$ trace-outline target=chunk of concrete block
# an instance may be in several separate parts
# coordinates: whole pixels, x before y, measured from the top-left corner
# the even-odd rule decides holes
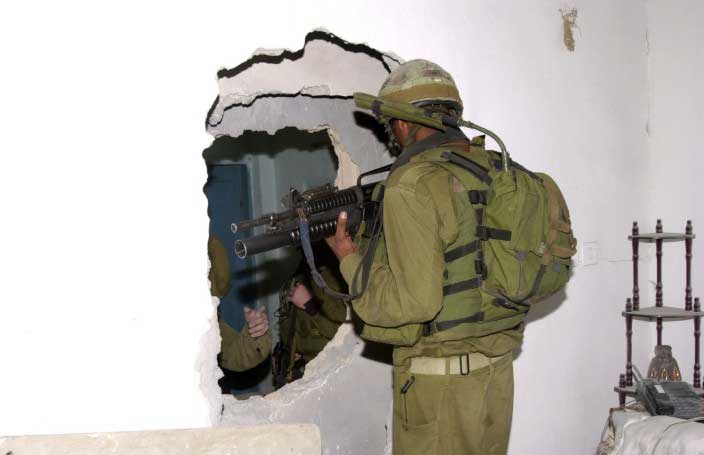
[[[292,424],[290,425],[267,425],[179,430],[62,435],[0,437],[0,454],[20,455],[24,454],[41,455],[101,455],[105,454],[136,455],[235,455],[321,455],[321,442],[319,428],[313,424]]]

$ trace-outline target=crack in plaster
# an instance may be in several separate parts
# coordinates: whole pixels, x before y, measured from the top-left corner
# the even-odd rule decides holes
[[[325,85],[317,85],[315,86],[305,87],[295,93],[288,93],[275,91],[258,93],[250,95],[235,94],[229,95],[221,102],[218,98],[218,103],[223,105],[216,110],[214,108],[212,115],[208,117],[207,123],[207,127],[218,127],[222,122],[225,114],[228,110],[239,107],[251,107],[259,100],[271,98],[288,98],[305,97],[335,100],[333,99],[352,99],[352,96],[336,95],[330,93],[330,87]],[[217,120],[213,121],[214,117]]]

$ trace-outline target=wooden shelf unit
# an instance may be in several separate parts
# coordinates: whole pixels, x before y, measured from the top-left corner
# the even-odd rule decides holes
[[[663,321],[693,320],[694,330],[694,363],[693,386],[699,395],[704,395],[701,382],[700,348],[701,330],[701,319],[704,314],[701,309],[699,298],[692,299],[691,273],[692,253],[692,245],[695,238],[691,221],[687,221],[685,233],[664,233],[661,220],[657,220],[655,233],[640,234],[637,222],[633,223],[632,231],[628,239],[632,242],[633,282],[632,297],[627,299],[625,309],[622,313],[626,324],[626,363],[625,374],[620,374],[619,383],[614,389],[619,395],[620,406],[624,406],[626,396],[635,394],[635,389],[633,381],[632,347],[633,319],[656,322],[657,342],[658,346],[662,345]],[[664,306],[663,298],[662,265],[663,243],[685,242],[685,259],[686,267],[684,308],[678,307]],[[656,243],[656,259],[657,275],[655,305],[650,307],[641,308],[640,301],[638,272],[639,268],[639,243]]]

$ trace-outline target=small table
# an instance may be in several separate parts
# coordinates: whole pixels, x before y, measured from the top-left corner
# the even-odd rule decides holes
[[[644,410],[640,404],[611,409],[607,424],[596,452],[597,455],[652,455],[693,454],[702,453],[704,446],[704,424],[691,420],[685,420],[667,416],[652,416]]]

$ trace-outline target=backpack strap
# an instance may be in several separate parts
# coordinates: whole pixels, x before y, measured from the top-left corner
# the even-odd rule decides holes
[[[484,225],[484,211],[485,207],[488,203],[488,190],[469,190],[468,195],[470,203],[475,207],[475,216],[477,223],[475,234],[477,241],[485,242],[491,239],[506,241],[510,241],[512,233],[508,230],[494,228]],[[440,156],[449,162],[456,165],[469,172],[487,186],[491,186],[493,179],[490,174],[488,169],[476,162],[455,152],[449,151],[445,151]],[[475,272],[483,279],[487,278],[488,272],[484,258],[484,252],[480,242],[477,249],[477,258],[475,261]]]
[[[443,296],[447,296],[461,292],[471,289],[475,289],[479,287],[481,283],[481,277],[477,276],[473,278],[468,280],[462,281],[449,285],[443,287]]]
[[[520,170],[528,175],[532,178],[536,180],[542,180],[538,175],[526,168],[520,164],[510,159],[509,167]],[[503,170],[502,160],[500,158],[497,160],[489,159],[495,169],[499,171]]]
[[[486,241],[490,239],[493,239],[505,241],[510,241],[512,234],[510,230],[506,230],[493,228],[481,225],[476,227],[476,236],[481,240]]]
[[[462,246],[456,248],[444,254],[444,259],[446,263],[451,262],[473,253],[479,249],[479,241],[475,240],[471,242]]]
[[[472,160],[451,151],[446,151],[441,154],[441,157],[445,159],[449,162],[457,165],[470,172],[483,183],[489,186],[493,180],[490,175],[488,170]]]
[[[400,167],[408,163],[415,156],[426,151],[454,141],[462,140],[469,141],[461,130],[452,128],[448,128],[445,132],[437,132],[404,148],[402,152],[391,166],[390,173],[392,173]]]
[[[439,321],[432,321],[423,323],[422,336],[430,336],[438,332],[451,329],[461,324],[484,321],[485,314],[482,310],[467,317],[458,319],[438,322]]]

